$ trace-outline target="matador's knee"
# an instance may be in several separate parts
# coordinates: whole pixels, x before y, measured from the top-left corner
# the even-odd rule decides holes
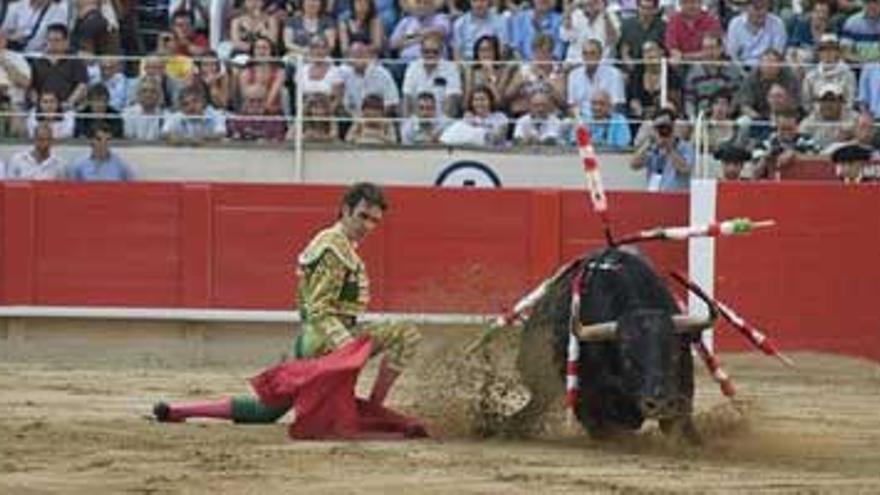
[[[380,326],[371,332],[377,344],[377,352],[384,352],[388,360],[388,366],[396,371],[400,371],[408,366],[414,358],[419,344],[422,338],[421,333],[413,324],[407,323],[397,323]]]

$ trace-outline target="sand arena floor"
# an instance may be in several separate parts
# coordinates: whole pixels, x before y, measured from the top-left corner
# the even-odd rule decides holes
[[[452,409],[468,404],[469,397],[461,397],[460,404],[437,404],[427,389],[457,387],[447,366],[423,366],[410,372],[391,396],[393,404],[428,418],[441,435],[434,439],[404,442],[289,442],[285,425],[243,426],[210,421],[168,425],[157,424],[145,418],[154,399],[193,399],[248,391],[244,379],[259,370],[244,366],[191,368],[135,363],[58,365],[45,362],[0,362],[0,494],[190,493],[333,493],[457,493],[880,493],[880,367],[876,363],[830,355],[795,353],[799,368],[793,372],[766,358],[752,354],[730,354],[721,356],[739,391],[740,413],[723,397],[701,367],[698,371],[697,425],[706,442],[698,447],[678,444],[661,436],[651,424],[634,436],[605,444],[558,429],[540,439],[520,440],[476,437],[466,417]],[[453,338],[433,338],[423,355],[429,356],[455,349],[463,343]],[[373,370],[368,369],[360,385],[368,386]]]

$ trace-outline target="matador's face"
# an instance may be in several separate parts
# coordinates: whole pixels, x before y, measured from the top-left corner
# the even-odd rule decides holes
[[[341,220],[346,234],[352,241],[359,242],[379,224],[382,219],[384,213],[381,207],[370,204],[362,200],[353,208],[343,205],[342,218]]]

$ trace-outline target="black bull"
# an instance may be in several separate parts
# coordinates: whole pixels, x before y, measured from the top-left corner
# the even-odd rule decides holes
[[[672,317],[680,311],[667,286],[643,257],[615,248],[610,248],[594,254],[563,273],[537,303],[525,325],[518,365],[526,385],[532,393],[532,401],[520,415],[523,420],[541,413],[549,402],[558,398],[559,386],[564,380],[570,322],[571,288],[577,270],[587,267],[581,279],[580,324],[617,321],[616,339],[597,342],[581,342],[578,371],[580,390],[575,410],[578,420],[592,436],[598,437],[623,430],[637,430],[646,419],[657,419],[663,432],[677,432],[696,439],[691,417],[694,388],[693,363],[689,345],[699,336],[695,333],[675,333]]]

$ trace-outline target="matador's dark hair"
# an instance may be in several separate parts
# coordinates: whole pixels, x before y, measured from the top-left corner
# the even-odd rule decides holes
[[[368,182],[360,182],[354,184],[347,190],[342,199],[342,205],[347,207],[353,210],[362,200],[371,206],[377,206],[384,211],[389,207],[381,188],[376,184]]]

